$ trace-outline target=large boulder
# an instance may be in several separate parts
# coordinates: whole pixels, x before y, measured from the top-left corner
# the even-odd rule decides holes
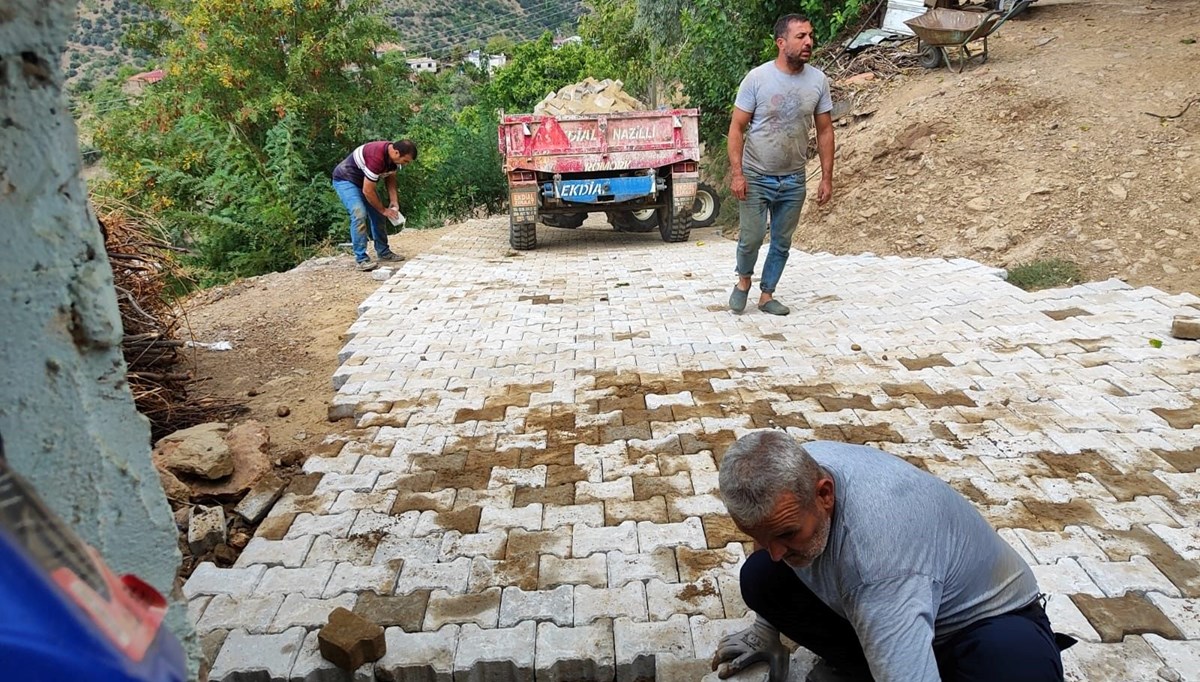
[[[156,444],[153,459],[155,465],[176,475],[190,476],[211,480],[224,478],[234,472],[234,459],[225,439],[229,426],[224,423],[206,423],[175,432],[159,440]]]

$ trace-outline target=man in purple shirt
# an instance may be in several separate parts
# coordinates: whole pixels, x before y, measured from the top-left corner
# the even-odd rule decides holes
[[[410,139],[396,141],[372,141],[359,146],[334,168],[332,175],[333,187],[349,213],[351,240],[358,269],[362,271],[372,271],[377,265],[367,254],[368,233],[374,242],[379,261],[402,261],[403,257],[389,250],[385,220],[400,221],[395,173],[405,165],[417,160],[417,146]],[[390,203],[386,209],[382,204],[376,186],[382,177],[385,181]]]

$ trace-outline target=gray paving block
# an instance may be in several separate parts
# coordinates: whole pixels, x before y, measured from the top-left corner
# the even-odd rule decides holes
[[[350,593],[345,593],[329,599],[312,598],[297,594],[287,595],[271,622],[270,630],[274,632],[282,631],[294,626],[301,626],[307,629],[322,626],[327,622],[329,614],[337,608],[354,609],[358,595]]]
[[[601,588],[607,586],[607,562],[605,554],[598,553],[582,559],[564,559],[551,555],[542,555],[539,564],[538,583],[539,589],[549,589],[564,584],[585,584]]]
[[[387,652],[375,665],[376,678],[382,682],[453,682],[455,656],[458,646],[460,631],[459,625],[448,625],[435,632],[406,633],[398,627],[386,628],[385,634]]]
[[[318,631],[314,630],[308,633],[304,640],[299,653],[292,667],[289,682],[375,682],[374,663],[365,663],[353,672],[343,670],[323,658],[319,650]]]
[[[678,613],[693,615],[701,615],[714,619],[722,619],[725,615],[717,578],[707,577],[694,582],[686,583],[667,583],[657,580],[650,580],[646,584],[647,609],[651,620],[665,620]]]
[[[600,619],[611,619],[621,617],[626,617],[636,621],[643,622],[647,620],[647,605],[645,585],[639,581],[632,581],[618,588],[607,588],[599,589],[584,585],[577,585],[574,589],[574,623],[578,626],[586,625]]]
[[[258,564],[269,566],[300,567],[304,564],[305,558],[314,541],[314,536],[304,536],[296,538],[280,540],[269,540],[257,537],[251,539],[235,563],[235,567],[243,568]]]
[[[572,534],[572,557],[577,558],[583,558],[597,552],[619,551],[625,553],[637,553],[638,546],[637,524],[631,520],[616,526],[607,526],[595,528],[584,526],[575,527]]]
[[[279,634],[250,634],[240,629],[232,630],[225,640],[209,674],[209,682],[289,682],[291,670],[300,650],[306,633],[304,629],[296,627]]]
[[[454,660],[454,682],[534,682],[534,659],[536,636],[536,624],[532,621],[525,621],[513,627],[484,630],[473,624],[462,625],[458,648]]]
[[[471,623],[484,628],[496,628],[501,600],[501,587],[492,587],[478,593],[464,594],[452,594],[442,590],[434,590],[430,595],[427,607],[423,629],[429,631],[436,630],[446,624],[455,623],[462,624]]]
[[[513,626],[524,620],[541,622],[550,621],[562,626],[570,626],[573,622],[573,587],[569,585],[562,585],[551,590],[525,591],[517,587],[506,587],[503,592],[500,606],[498,626],[504,628]]]
[[[610,587],[619,587],[630,581],[657,579],[670,583],[679,581],[675,552],[671,548],[663,547],[649,553],[636,553],[612,552],[608,553],[608,578]]]
[[[254,591],[255,596],[267,596],[273,594],[286,594],[297,593],[308,597],[317,598],[321,596],[327,582],[333,572],[334,565],[331,561],[313,567],[305,568],[294,568],[274,567],[268,568]]]
[[[603,620],[587,626],[561,627],[549,622],[539,623],[537,629],[536,652],[536,677],[539,682],[572,682],[581,680],[610,681],[615,678],[615,659],[612,620]]]
[[[406,562],[395,585],[395,594],[406,594],[419,589],[440,589],[455,594],[462,594],[466,591],[472,560],[464,556],[445,563],[419,563],[415,561]]]
[[[196,626],[197,631],[202,633],[210,630],[219,629],[233,630],[240,628],[254,634],[266,632],[284,600],[284,595],[275,595],[264,597],[251,597],[237,598],[226,595],[216,595],[208,605]]]
[[[366,566],[359,566],[346,562],[337,564],[323,590],[323,597],[329,598],[345,592],[355,593],[369,591],[382,595],[391,594],[401,570],[402,562],[398,560],[389,564]]]
[[[655,674],[655,657],[665,653],[680,659],[689,659],[694,657],[691,633],[687,616],[680,614],[665,621],[639,623],[626,618],[617,619],[613,623],[616,662],[617,666],[617,680],[626,681],[652,679]]]
[[[262,564],[245,568],[220,568],[211,562],[201,562],[183,586],[183,595],[189,599],[201,595],[212,595],[223,594],[236,597],[245,597],[250,595],[267,570]]]

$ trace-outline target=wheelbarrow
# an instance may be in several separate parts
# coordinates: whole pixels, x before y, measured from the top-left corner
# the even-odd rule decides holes
[[[1009,19],[1027,8],[1033,0],[1018,0],[1005,12],[995,10],[984,12],[974,12],[942,8],[929,9],[925,14],[903,22],[918,36],[918,62],[926,68],[936,68],[943,63],[953,72],[961,73],[969,61],[986,62],[988,55],[987,38]],[[982,41],[982,50],[972,51],[968,44],[977,41]],[[955,60],[951,55],[951,48],[957,48]]]

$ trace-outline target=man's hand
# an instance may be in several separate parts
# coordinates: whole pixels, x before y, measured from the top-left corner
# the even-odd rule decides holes
[[[784,682],[787,678],[790,661],[790,653],[780,640],[778,631],[759,615],[756,622],[748,628],[740,632],[728,635],[721,640],[712,661],[712,669],[718,672],[718,678],[725,679],[759,662],[766,661],[770,668],[769,682]]]
[[[399,211],[397,206],[394,205],[389,207],[384,211],[383,215],[390,220],[394,221],[399,219],[400,215]]]
[[[740,201],[744,201],[746,197],[746,179],[742,173],[733,173],[731,176],[730,186],[732,194]]]
[[[823,205],[831,199],[833,191],[831,179],[824,177],[823,176],[818,186],[817,197],[816,197],[818,205]]]

